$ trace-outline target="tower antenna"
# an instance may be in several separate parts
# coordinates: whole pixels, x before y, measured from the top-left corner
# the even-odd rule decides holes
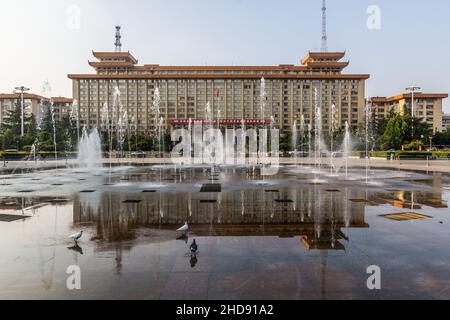
[[[121,32],[120,34],[121,27],[120,25],[116,25],[115,44],[115,52],[121,52],[121,46],[122,48],[121,39]]]
[[[322,13],[322,43],[321,52],[328,52],[327,35],[327,29],[326,8],[326,0],[323,0]]]

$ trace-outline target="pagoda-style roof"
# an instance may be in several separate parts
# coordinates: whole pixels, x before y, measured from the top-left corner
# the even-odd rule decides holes
[[[133,67],[134,65],[135,64],[131,61],[107,61],[93,62],[89,61],[89,65],[97,69],[98,68],[106,68],[125,67]]]
[[[308,61],[316,61],[321,60],[334,61],[338,61],[342,59],[345,55],[345,52],[308,52],[305,56],[301,61],[301,65],[306,65]]]
[[[315,69],[318,68],[327,68],[325,69],[336,68],[341,69],[341,70],[345,68],[349,65],[349,62],[326,61],[318,61],[316,62],[307,62],[306,65],[307,67]]]
[[[118,59],[124,59],[128,61],[132,61],[134,64],[138,64],[138,60],[129,52],[97,52],[93,51],[92,53],[94,57],[95,57],[100,60]]]
[[[137,60],[128,52],[93,52],[93,56],[100,60],[89,62],[90,66],[96,69],[97,74],[68,74],[69,79],[109,79],[113,80],[118,79],[175,79],[259,79],[262,77],[269,79],[336,79],[365,80],[371,77],[367,74],[341,74],[342,70],[348,66],[350,62],[338,61],[345,56],[345,52],[309,52],[302,61],[302,65],[286,64],[280,64],[276,66],[177,66],[162,66],[158,64],[151,64],[137,65]],[[100,70],[104,71],[109,69],[120,69],[126,72],[99,72]]]

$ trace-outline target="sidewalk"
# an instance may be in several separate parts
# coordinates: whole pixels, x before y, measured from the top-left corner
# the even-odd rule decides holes
[[[395,160],[391,161],[383,158],[372,158],[368,161],[371,168],[378,168],[400,170],[450,173],[450,160]],[[112,159],[111,164],[136,165],[169,164],[173,164],[172,158],[121,158],[119,159]],[[56,164],[60,168],[66,167],[66,165],[75,167],[78,163],[78,159],[71,159],[66,162],[66,160],[58,160],[57,163],[51,160],[43,162],[38,162],[37,167],[41,169],[44,168],[56,168]],[[316,161],[312,158],[279,158],[280,165],[314,165]],[[32,161],[11,161],[4,166],[0,162],[0,170],[6,170],[26,168],[33,168],[37,165]],[[366,159],[350,158],[348,164],[349,168],[366,168]],[[323,166],[330,166],[330,158],[322,158],[320,162]],[[109,159],[103,159],[103,164],[109,164]],[[339,158],[334,160],[338,162],[344,160]]]

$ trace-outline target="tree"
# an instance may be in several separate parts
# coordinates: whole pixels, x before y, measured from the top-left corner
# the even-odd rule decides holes
[[[447,130],[442,132],[438,132],[434,135],[433,140],[433,144],[439,146],[449,146],[450,144],[450,128],[447,128]]]
[[[374,117],[372,121],[373,121],[373,126],[372,124],[373,132],[373,139],[374,149],[382,149],[382,148],[384,144],[384,136],[383,138],[389,119],[394,115],[390,115],[386,118],[387,117]]]
[[[37,137],[36,124],[35,116],[31,114],[30,120],[25,127],[25,129],[22,147],[25,148],[29,149],[35,142]]]
[[[72,151],[77,145],[77,130],[76,125],[73,124],[71,120],[69,115],[64,115],[60,121],[58,125],[59,129],[58,131],[57,140],[59,145],[63,146],[66,151]]]
[[[292,150],[292,133],[290,132],[286,132],[286,133],[281,135],[279,145],[279,150],[282,152],[287,152],[291,150]]]
[[[408,141],[408,135],[410,135],[408,128],[408,124],[405,120],[405,117],[399,114],[396,114],[390,118],[386,126],[386,129],[383,136],[384,142],[386,148],[400,149],[403,144]]]
[[[423,146],[424,148],[424,144],[423,142],[419,140],[416,140],[404,145],[404,149],[407,150],[420,150]]]
[[[4,131],[4,135],[6,135],[5,144],[5,148],[13,148],[22,149],[25,144],[29,141],[25,139],[25,131],[22,139],[21,133],[22,111],[21,103],[20,99],[17,99],[15,106],[12,110],[7,110],[5,114],[4,121],[2,125]],[[32,114],[24,113],[24,129],[27,130],[30,125],[33,126],[34,117]],[[31,131],[32,127],[28,129]]]

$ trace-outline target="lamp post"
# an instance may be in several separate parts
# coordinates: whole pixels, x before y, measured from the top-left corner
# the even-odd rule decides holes
[[[21,87],[14,87],[15,91],[20,91],[21,95],[21,136],[23,139],[24,133],[24,92],[29,91],[30,89],[23,86],[19,86]]]
[[[414,119],[415,115],[414,104],[414,93],[417,91],[421,90],[421,87],[415,86],[409,86],[411,87],[407,87],[406,90],[411,92],[411,112],[412,130],[412,139],[414,139]]]

